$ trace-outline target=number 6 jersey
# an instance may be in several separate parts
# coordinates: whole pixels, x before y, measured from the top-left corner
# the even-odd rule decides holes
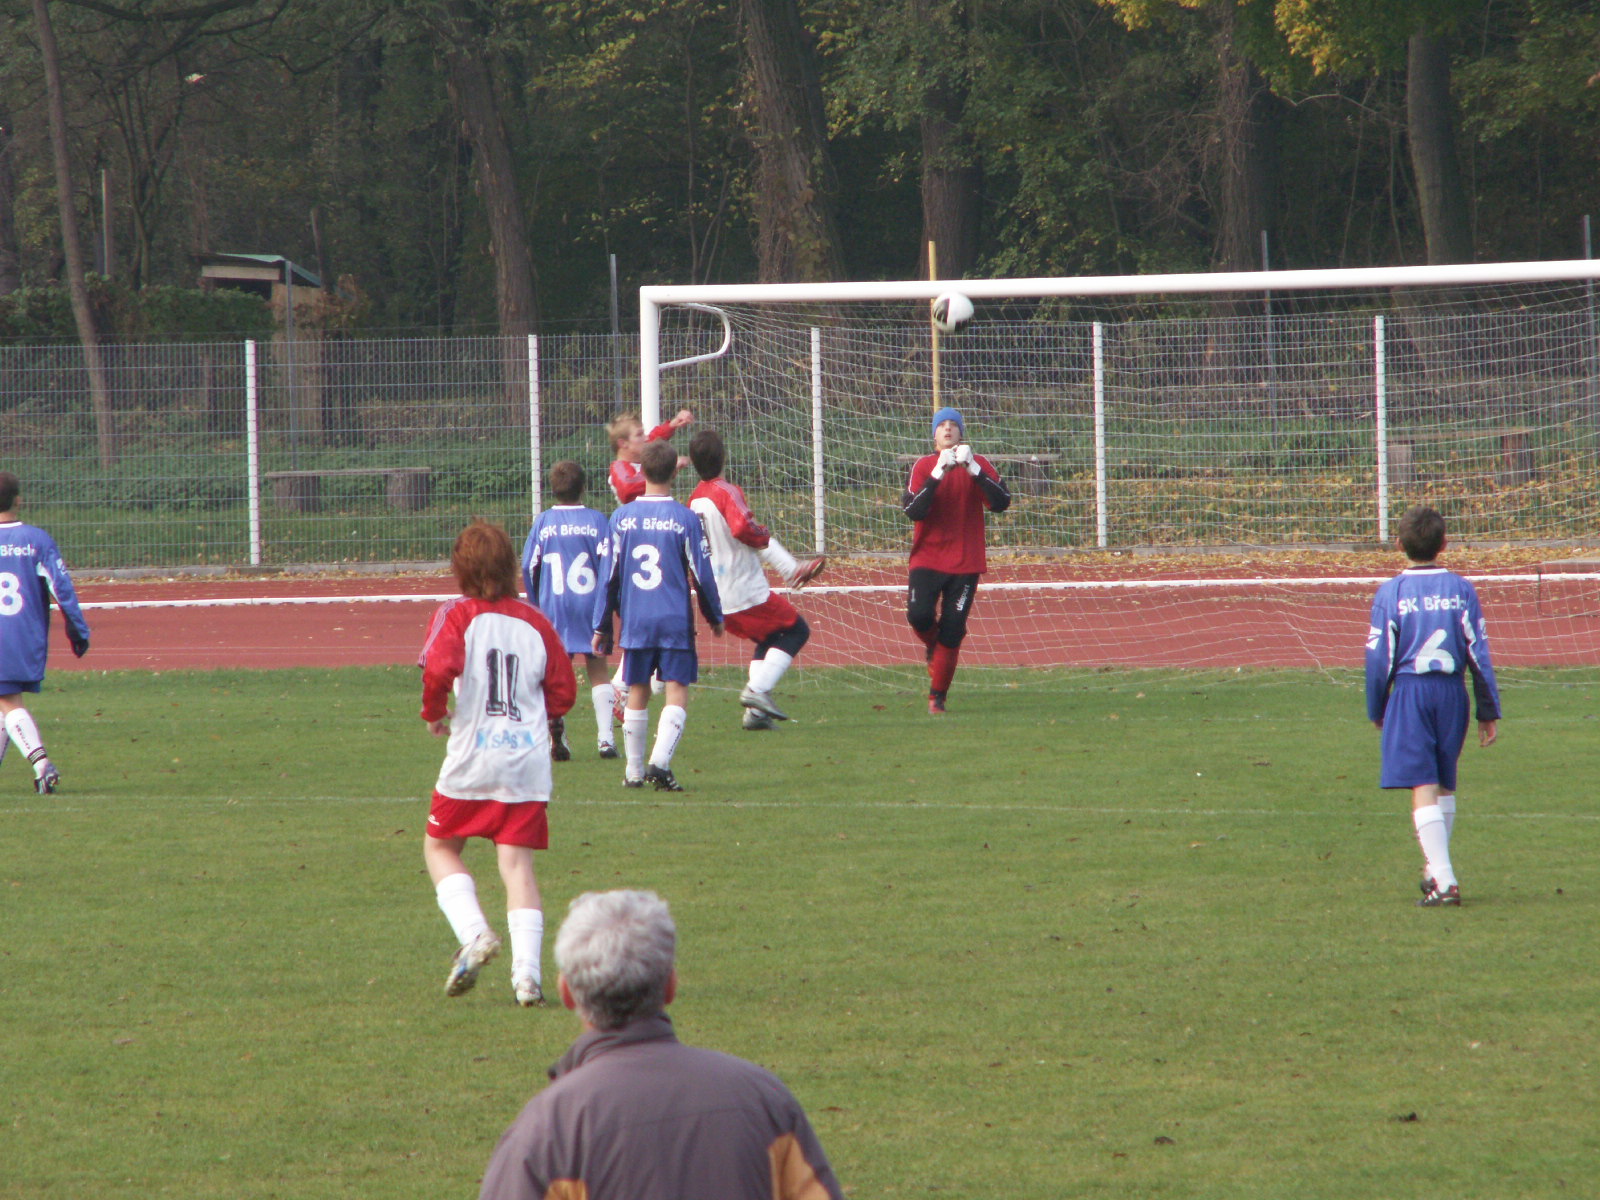
[[[1460,675],[1464,670],[1471,669],[1479,721],[1498,720],[1501,714],[1498,690],[1491,662],[1484,618],[1475,589],[1469,581],[1441,567],[1411,567],[1381,585],[1375,596],[1366,646],[1366,688],[1369,719],[1382,721],[1393,681],[1401,675]]]
[[[549,800],[553,781],[547,720],[570,711],[577,690],[569,656],[547,617],[518,597],[492,601],[462,597],[442,603],[431,620],[419,663],[423,672],[422,719],[432,721],[446,717],[448,695],[454,688],[455,705],[446,755],[435,787],[440,795],[459,800],[490,800],[508,803]]]

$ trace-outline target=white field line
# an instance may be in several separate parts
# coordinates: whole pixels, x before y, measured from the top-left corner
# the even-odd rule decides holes
[[[1151,580],[1003,581],[983,583],[984,591],[1147,591],[1346,587],[1352,586],[1375,587],[1393,576],[1375,576],[1159,579]],[[234,597],[85,602],[83,609],[110,610],[164,608],[251,607],[287,605],[326,605],[368,603],[439,603],[455,598],[456,593],[432,594],[365,594],[308,596]],[[1466,575],[1474,584],[1533,583],[1578,580],[1597,581],[1597,574],[1586,572],[1549,572],[1541,574]],[[810,595],[902,594],[904,582],[881,584],[845,585],[812,585],[803,590]]]
[[[603,799],[555,799],[552,808],[713,808],[729,810],[789,810],[802,808],[838,811],[864,810],[1042,814],[1062,816],[1149,817],[1181,816],[1208,819],[1253,818],[1296,818],[1319,819],[1355,817],[1365,819],[1405,816],[1404,810],[1390,807],[1330,810],[1297,810],[1254,808],[1150,807],[1012,803],[979,804],[929,801],[860,801],[766,800],[748,801],[608,797]],[[224,799],[186,802],[193,813],[236,807],[301,807],[313,805],[408,805],[425,814],[428,796],[420,793],[412,797],[342,797],[231,796]],[[1600,822],[1600,813],[1486,812],[1474,806],[1467,811],[1469,820]],[[47,807],[11,807],[7,812],[31,814],[96,811],[86,806],[58,804]]]

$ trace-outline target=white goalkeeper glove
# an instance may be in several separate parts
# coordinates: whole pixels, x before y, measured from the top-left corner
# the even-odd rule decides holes
[[[942,478],[947,469],[957,464],[956,451],[953,449],[944,449],[940,453],[931,473],[932,477],[937,480]]]
[[[981,473],[981,468],[974,457],[970,445],[962,443],[955,450],[955,464],[965,466],[971,475],[976,476]]]

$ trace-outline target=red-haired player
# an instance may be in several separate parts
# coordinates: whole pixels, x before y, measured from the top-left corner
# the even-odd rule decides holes
[[[502,947],[484,915],[461,854],[468,837],[492,839],[507,897],[507,920],[512,949],[512,985],[519,1005],[543,1004],[540,964],[543,935],[542,903],[533,867],[533,850],[548,848],[547,804],[553,787],[548,720],[561,717],[571,709],[577,689],[570,658],[550,621],[518,594],[518,561],[508,534],[497,525],[476,519],[458,535],[450,563],[463,596],[443,603],[432,617],[421,656],[423,702],[420,715],[434,735],[450,738],[432,798],[423,856],[440,905],[460,944],[445,982],[446,995],[461,995],[474,985],[480,970]],[[456,697],[453,715],[446,708],[452,689]]]

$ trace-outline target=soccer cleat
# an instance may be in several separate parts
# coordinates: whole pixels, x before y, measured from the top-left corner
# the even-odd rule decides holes
[[[747,708],[758,711],[775,720],[788,720],[787,715],[777,708],[769,692],[758,691],[747,685],[740,693],[739,702]]]
[[[52,794],[56,792],[60,781],[60,774],[53,766],[47,762],[43,770],[35,780],[35,789],[38,794]]]
[[[1452,884],[1449,888],[1439,891],[1436,886],[1431,890],[1425,892],[1424,897],[1417,902],[1418,907],[1460,906],[1462,901],[1458,885]],[[1434,882],[1429,879],[1428,883]]]
[[[1419,881],[1419,887],[1422,893],[1424,900],[1438,891],[1435,879],[1425,876]]]
[[[765,713],[753,708],[745,708],[742,722],[742,728],[747,731],[753,731],[770,730],[775,728],[775,723],[772,718]]]
[[[928,701],[928,710],[931,715],[943,715],[946,711],[945,699],[946,693],[942,691],[930,691]]]
[[[551,745],[551,756],[553,761],[563,762],[571,760],[571,751],[565,735],[565,725],[563,717],[550,718],[548,723]]]
[[[482,968],[498,954],[501,948],[501,941],[493,931],[485,930],[459,949],[454,958],[445,985],[445,994],[450,997],[461,995],[472,989]]]
[[[522,1007],[545,1007],[545,1002],[540,983],[530,975],[520,975],[513,978],[512,983],[517,1004]]]
[[[615,759],[620,755],[613,741],[612,742],[600,743],[598,747],[598,754],[601,759]]]
[[[645,771],[645,781],[653,784],[656,790],[661,791],[680,792],[684,790],[669,768],[660,767],[653,764],[648,764]]]
[[[819,555],[798,567],[791,585],[794,589],[802,588],[821,574],[826,564],[826,556]]]
[[[645,782],[645,778],[636,778],[625,776],[623,783],[624,788],[637,789],[642,788]]]

